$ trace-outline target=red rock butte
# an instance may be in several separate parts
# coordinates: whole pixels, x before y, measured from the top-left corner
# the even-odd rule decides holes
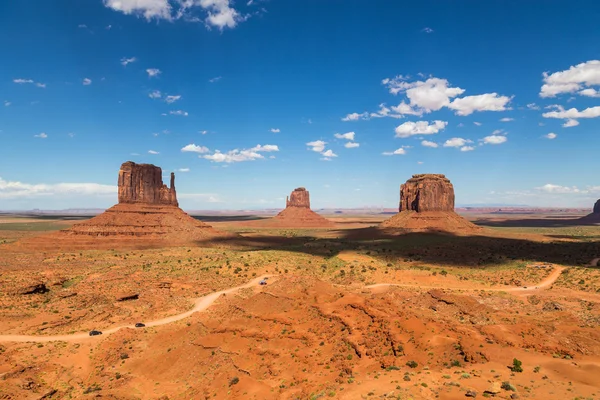
[[[467,233],[483,229],[455,213],[454,209],[455,201],[454,189],[451,181],[442,174],[417,174],[400,186],[400,194],[399,213],[380,224],[380,228],[390,228],[404,230],[408,232],[423,231],[438,231],[458,233],[462,232]]]
[[[594,204],[593,208],[592,213],[585,216],[579,220],[583,223],[590,223],[595,224],[600,223],[600,199]]]
[[[327,228],[336,226],[333,222],[316,213],[310,209],[310,194],[304,187],[300,187],[293,190],[286,200],[286,208],[279,213],[274,217],[265,223],[271,226],[276,226],[296,228]]]
[[[118,203],[98,216],[76,224],[67,229],[45,235],[23,240],[14,244],[18,248],[41,250],[51,250],[131,248],[148,248],[193,245],[209,246],[211,239],[233,237],[233,234],[219,231],[204,223],[193,218],[179,208],[175,188],[175,175],[171,173],[170,188],[163,184],[161,168],[150,164],[139,164],[129,161],[121,165],[118,178]]]
[[[593,210],[593,214],[597,214],[600,215],[600,198],[595,204]]]

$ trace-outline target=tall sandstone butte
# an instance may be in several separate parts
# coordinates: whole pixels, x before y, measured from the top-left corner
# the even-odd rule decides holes
[[[304,187],[300,187],[295,189],[286,199],[286,207],[299,207],[306,208],[310,209],[310,200],[309,193]]]
[[[441,174],[419,174],[414,176],[401,185],[400,196],[399,213],[379,224],[381,228],[390,228],[406,232],[430,231],[435,232],[440,231],[458,233],[470,233],[482,229],[454,212],[455,200],[454,189],[449,179]]]
[[[139,164],[129,161],[122,164],[119,171],[118,184],[118,203],[139,203],[163,205],[172,205],[178,207],[178,203],[176,195],[174,173],[171,173],[170,187],[167,187],[162,180],[162,168],[149,164]]]
[[[593,213],[595,214],[599,214],[600,216],[600,198],[595,204],[593,209]]]
[[[418,212],[439,211],[454,211],[455,200],[453,184],[442,174],[418,174],[411,177],[407,182],[401,185],[400,192],[400,202],[399,211],[414,211]]]

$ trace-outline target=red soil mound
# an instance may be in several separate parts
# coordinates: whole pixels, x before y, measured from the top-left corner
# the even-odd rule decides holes
[[[455,213],[451,211],[429,211],[425,212],[403,211],[381,223],[378,227],[386,229],[388,228],[397,229],[401,229],[410,232],[439,231],[457,233],[469,233],[481,231],[483,229]]]
[[[74,225],[68,229],[28,239],[15,243],[15,247],[35,250],[76,249],[142,248],[191,245],[200,241],[204,242],[208,239],[229,237],[234,235],[217,230],[206,224],[191,217],[178,207],[169,205],[143,204],[117,204],[101,214],[89,220]]]

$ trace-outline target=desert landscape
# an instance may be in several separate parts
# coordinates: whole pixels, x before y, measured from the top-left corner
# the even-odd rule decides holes
[[[57,399],[80,398],[135,399],[370,399],[457,399],[468,398],[530,399],[594,399],[600,397],[600,201],[590,214],[558,217],[533,210],[528,214],[455,213],[454,187],[448,178],[439,174],[416,174],[401,186],[397,215],[320,215],[311,210],[308,189],[294,189],[281,212],[274,216],[191,216],[179,209],[174,174],[168,187],[163,184],[159,166],[126,162],[118,174],[118,204],[94,217],[1,215],[0,224],[0,399]]]

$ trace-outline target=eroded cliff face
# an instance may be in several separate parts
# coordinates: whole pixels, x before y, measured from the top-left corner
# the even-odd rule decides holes
[[[150,164],[138,164],[130,161],[122,164],[119,171],[118,186],[118,199],[119,203],[139,203],[169,205],[178,206],[174,181],[174,173],[171,173],[170,188],[163,184],[161,168]]]
[[[400,194],[400,202],[399,211],[414,211],[418,212],[437,211],[454,211],[455,199],[453,186],[450,181],[443,174],[422,174],[414,176],[401,185]]]
[[[599,214],[600,216],[600,198],[595,204],[593,209],[593,213],[595,214]]]
[[[310,209],[310,201],[309,192],[305,188],[301,187],[295,189],[287,199],[286,202],[286,207],[297,207],[306,208]]]

